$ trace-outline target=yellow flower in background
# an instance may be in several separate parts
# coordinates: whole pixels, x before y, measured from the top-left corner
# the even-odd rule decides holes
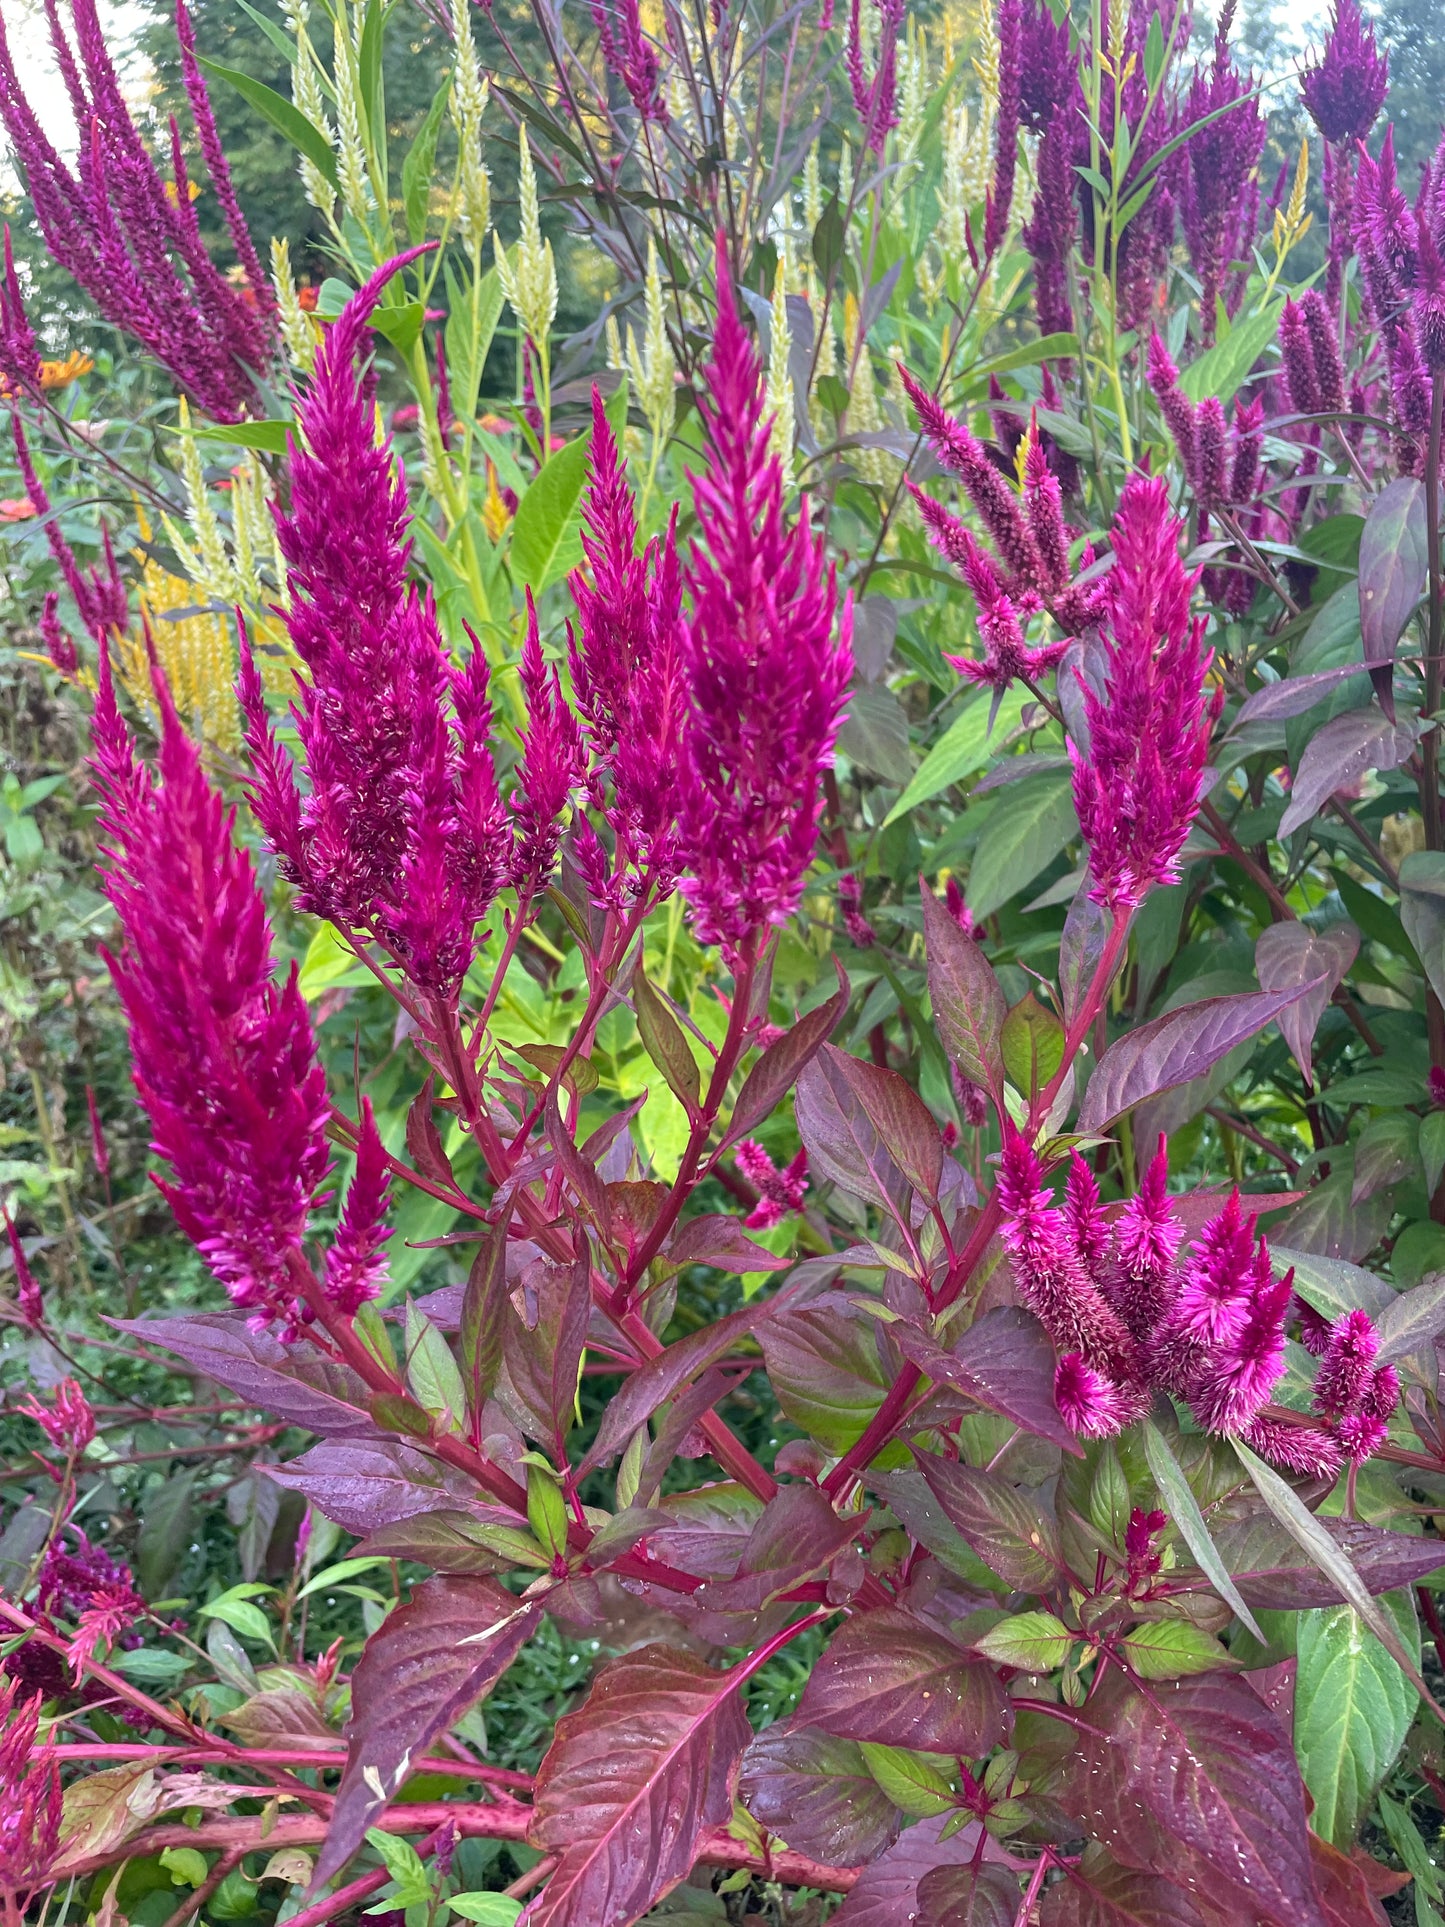
[[[175,207],[179,204],[178,190],[174,181],[168,179],[164,184],[165,197],[170,206]],[[199,183],[191,179],[187,179],[187,198],[189,202],[193,202],[199,197],[201,190]]]
[[[55,392],[90,373],[94,366],[93,359],[74,349],[65,359],[47,359],[41,361],[39,372],[40,388],[46,392]]]
[[[482,522],[488,536],[494,544],[500,542],[513,518],[513,510],[508,505],[499,488],[496,468],[489,457],[487,464],[488,488],[482,511]]]

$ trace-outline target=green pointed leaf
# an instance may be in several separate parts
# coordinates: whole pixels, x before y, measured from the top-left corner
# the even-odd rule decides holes
[[[1047,1674],[1062,1665],[1075,1641],[1075,1635],[1052,1613],[1040,1610],[1023,1613],[1002,1621],[976,1642],[976,1650],[996,1662],[1033,1674]]]
[[[1392,1657],[1349,1605],[1303,1612],[1298,1619],[1294,1733],[1302,1774],[1315,1803],[1313,1831],[1347,1851],[1409,1731],[1418,1703],[1416,1691]],[[1382,1596],[1379,1605],[1392,1614],[1400,1639],[1419,1661],[1419,1636],[1408,1592]]]
[[[950,1811],[956,1803],[951,1782],[930,1756],[905,1749],[872,1742],[861,1742],[861,1752],[869,1771],[886,1797],[903,1812],[923,1819]]]
[[[1206,1574],[1211,1584],[1263,1646],[1266,1641],[1213,1542],[1195,1497],[1166,1438],[1150,1418],[1143,1421],[1143,1439],[1147,1461],[1165,1507],[1201,1570]]]

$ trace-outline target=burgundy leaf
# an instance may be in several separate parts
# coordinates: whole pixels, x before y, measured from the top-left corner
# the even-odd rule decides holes
[[[578,1478],[619,1453],[643,1422],[730,1349],[737,1340],[751,1333],[768,1308],[751,1304],[679,1340],[633,1372],[607,1404],[595,1439],[578,1468]]]
[[[1002,1866],[935,1867],[919,1881],[917,1892],[918,1909],[915,1927],[1013,1927],[1020,1904],[1020,1889],[1017,1875]]]
[[[640,1503],[649,1503],[656,1493],[669,1466],[677,1455],[700,1456],[698,1448],[688,1444],[689,1436],[699,1421],[748,1376],[748,1367],[732,1374],[712,1366],[675,1397],[644,1460],[637,1496]]]
[[[529,1917],[529,1927],[618,1927],[634,1921],[691,1871],[701,1833],[731,1817],[736,1763],[751,1735],[733,1673],[719,1673],[694,1656],[654,1644],[615,1660],[599,1673],[583,1706],[562,1718],[537,1775],[529,1837],[535,1846],[561,1858]]]
[[[1359,1847],[1350,1856],[1310,1833],[1310,1849],[1315,1878],[1329,1927],[1389,1927],[1390,1919],[1379,1897],[1397,1891],[1409,1881],[1409,1875],[1395,1872],[1370,1858]]]
[[[1060,940],[1059,987],[1066,1022],[1072,1022],[1101,962],[1110,927],[1110,914],[1092,898],[1087,887],[1081,887],[1071,903]]]
[[[1277,1018],[1280,1029],[1309,1086],[1313,1085],[1311,1042],[1335,988],[1355,958],[1359,948],[1359,934],[1352,924],[1340,921],[1319,932],[1297,921],[1282,921],[1267,927],[1257,941],[1255,955],[1256,969],[1261,986],[1267,993],[1309,988]]]
[[[1261,1030],[1316,986],[1308,984],[1277,992],[1246,993],[1214,998],[1176,1009],[1126,1034],[1107,1049],[1090,1078],[1079,1114],[1078,1129],[1085,1133],[1096,1133],[1145,1100],[1201,1076],[1232,1049]]]
[[[865,1867],[840,1908],[830,1918],[829,1927],[899,1927],[916,1922],[919,1883],[940,1867],[972,1865],[978,1852],[981,1828],[973,1821],[943,1842],[938,1836],[951,1815],[939,1815],[909,1827],[887,1850]],[[985,1835],[984,1855],[998,1851]]]
[[[706,1583],[693,1598],[699,1608],[720,1612],[757,1612],[781,1593],[824,1570],[852,1539],[857,1529],[857,1517],[841,1518],[821,1492],[807,1484],[785,1485],[765,1506],[743,1546],[735,1576]]]
[[[456,1191],[456,1180],[434,1117],[434,1078],[428,1075],[408,1111],[405,1130],[406,1144],[417,1170],[434,1181]]]
[[[998,1575],[1012,1591],[1041,1592],[1049,1590],[1064,1570],[1056,1523],[1010,1481],[997,1474],[944,1459],[932,1453],[914,1451],[918,1466],[945,1514],[988,1569]]]
[[[685,1221],[664,1249],[664,1256],[672,1265],[702,1264],[737,1275],[750,1272],[769,1272],[787,1269],[793,1260],[775,1254],[746,1236],[741,1221],[725,1214],[706,1214]]]
[[[1345,663],[1319,672],[1268,684],[1250,695],[1235,716],[1231,733],[1252,722],[1286,720],[1308,712],[1341,682],[1363,673],[1359,663]]]
[[[349,1756],[312,1882],[318,1888],[330,1880],[356,1852],[374,1818],[406,1781],[413,1762],[500,1678],[528,1638],[541,1614],[540,1604],[523,1602],[487,1578],[450,1576],[428,1579],[417,1586],[409,1603],[390,1614],[366,1644],[351,1679],[351,1715],[345,1730]]]
[[[658,1505],[670,1523],[649,1535],[649,1549],[665,1563],[702,1579],[730,1577],[736,1572],[746,1543],[762,1511],[762,1501],[740,1485],[720,1484],[665,1496]]]
[[[950,1058],[964,1077],[988,1090],[999,1091],[1003,1078],[1000,1039],[1007,1008],[1005,996],[979,944],[965,933],[925,884],[921,890],[929,988],[933,1020]]]
[[[968,1327],[952,1350],[946,1350],[926,1332],[904,1320],[889,1326],[889,1335],[900,1351],[937,1383],[945,1383],[964,1393],[971,1401],[1078,1456],[1083,1456],[1077,1439],[1060,1417],[1054,1395],[1055,1355],[1053,1344],[1036,1318],[1019,1307],[998,1306]]]
[[[1297,1543],[1271,1515],[1261,1510],[1246,1518],[1220,1524],[1212,1531],[1216,1547],[1249,1606],[1268,1610],[1303,1610],[1346,1603],[1332,1581],[1306,1557]],[[1348,1557],[1372,1596],[1416,1584],[1445,1564],[1445,1547],[1437,1540],[1388,1531],[1363,1522],[1330,1517],[1319,1521]]]
[[[244,1314],[216,1313],[164,1319],[106,1320],[117,1329],[176,1354],[198,1371],[254,1406],[323,1437],[376,1437],[377,1429],[368,1410],[371,1394],[357,1373],[306,1344],[284,1345],[270,1333],[252,1331]]]
[[[1201,1927],[1201,1914],[1189,1895],[1158,1875],[1123,1867],[1096,1843],[1089,1844],[1079,1862],[1067,1867],[1068,1878],[1047,1888],[1039,1911],[1039,1927]]]
[[[578,1147],[560,1111],[555,1087],[549,1087],[545,1110],[547,1136],[571,1188],[605,1237],[611,1227],[605,1187],[594,1163]]]
[[[569,1430],[572,1419],[591,1309],[590,1260],[586,1239],[579,1234],[581,1249],[572,1265],[554,1265],[542,1260],[529,1267],[511,1297],[518,1315],[507,1317],[503,1335],[503,1355],[507,1380],[518,1403],[517,1417],[534,1439],[549,1445]]]
[[[757,1331],[774,1393],[785,1415],[836,1456],[856,1441],[877,1409],[892,1377],[881,1359],[874,1322],[832,1301],[784,1312],[766,1321]]]
[[[830,1865],[856,1866],[875,1859],[896,1838],[902,1818],[868,1770],[859,1744],[789,1721],[770,1726],[752,1742],[744,1756],[739,1791],[745,1807],[761,1825],[779,1834],[795,1850]]]
[[[1280,822],[1279,835],[1286,838],[1309,821],[1337,791],[1351,789],[1368,771],[1386,771],[1398,767],[1413,751],[1419,732],[1413,721],[1397,723],[1373,707],[1350,711],[1330,719],[1312,736],[1293,773],[1290,801]]]
[[[799,1076],[795,1093],[797,1127],[808,1154],[810,1171],[817,1177],[830,1179],[851,1196],[877,1204],[906,1224],[909,1198],[909,1184],[849,1075],[839,1062],[845,1054],[825,1047]]]
[[[744,1080],[728,1124],[725,1146],[737,1143],[768,1118],[837,1025],[846,1010],[852,992],[837,961],[840,989],[828,1002],[802,1016],[784,1035],[767,1046]]]
[[[410,1560],[447,1574],[488,1574],[513,1569],[515,1560],[491,1551],[476,1536],[489,1523],[470,1513],[455,1509],[441,1508],[412,1515],[370,1531],[354,1550],[357,1556],[373,1555]],[[520,1522],[499,1510],[494,1523],[520,1528]]]
[[[505,1207],[476,1252],[462,1297],[459,1322],[460,1356],[472,1414],[479,1413],[495,1388],[502,1362],[504,1335],[509,1316],[507,1296],[507,1245],[511,1213]],[[426,1309],[425,1299],[417,1308]]]
[[[943,1147],[939,1126],[920,1097],[900,1074],[872,1064],[825,1044],[813,1068],[824,1065],[848,1084],[895,1164],[926,1199],[936,1203],[943,1162]]]
[[[798,1720],[840,1737],[935,1752],[979,1756],[1006,1739],[1006,1703],[992,1668],[971,1658],[966,1648],[903,1610],[886,1608],[855,1615],[844,1624],[812,1671],[797,1711]]]
[[[1057,1796],[1119,1863],[1136,1870],[1160,1873],[1239,1918],[1271,1927],[1326,1927],[1310,1869],[1303,1789],[1289,1736],[1246,1682],[1226,1673],[1203,1674],[1145,1689],[1111,1668],[1086,1702],[1068,1716],[1075,1737]]]
[[[259,1467],[278,1484],[299,1493],[347,1532],[362,1534],[436,1508],[458,1507],[481,1519],[513,1524],[520,1522],[506,1509],[476,1506],[476,1486],[461,1473],[413,1447],[391,1439],[318,1444],[294,1460]]]
[[[1363,654],[1383,708],[1393,721],[1393,665],[1398,641],[1425,588],[1428,562],[1428,544],[1424,487],[1418,479],[1402,477],[1388,484],[1373,500],[1361,536],[1359,556],[1359,598]]]

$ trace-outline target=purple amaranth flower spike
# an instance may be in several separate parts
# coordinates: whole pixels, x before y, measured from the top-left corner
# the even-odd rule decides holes
[[[1336,413],[1344,407],[1344,375],[1337,338],[1326,303],[1318,291],[1310,289],[1296,302],[1287,298],[1280,322],[1280,348],[1286,388],[1292,408],[1303,414]]]
[[[0,1678],[0,1891],[8,1917],[20,1919],[29,1896],[45,1885],[59,1853],[62,1800],[59,1765],[55,1756],[53,1733],[40,1749],[36,1745],[43,1693],[23,1696],[17,1679]]]
[[[1201,285],[1201,334],[1206,347],[1214,341],[1218,307],[1227,267],[1237,257],[1247,258],[1257,216],[1257,194],[1251,211],[1249,191],[1264,145],[1268,128],[1255,96],[1254,80],[1236,70],[1227,45],[1234,12],[1232,0],[1227,0],[1219,21],[1210,68],[1197,70],[1183,109],[1183,126],[1194,128],[1180,155],[1181,216],[1192,263]]]
[[[1108,609],[1104,632],[1109,675],[1104,699],[1080,679],[1090,738],[1087,756],[1073,745],[1075,803],[1090,853],[1093,897],[1119,917],[1129,914],[1155,885],[1175,879],[1179,855],[1196,812],[1212,728],[1222,702],[1222,690],[1208,697],[1204,683],[1212,657],[1203,640],[1203,622],[1189,617],[1189,598],[1198,576],[1187,574],[1178,555],[1182,526],[1170,511],[1165,481],[1141,475],[1126,484],[1113,527],[1114,567],[1107,579]]]
[[[1139,1189],[1127,1202],[1113,1229],[1113,1265],[1106,1279],[1106,1293],[1136,1338],[1142,1341],[1154,1330],[1164,1311],[1172,1304],[1175,1293],[1174,1269],[1182,1232],[1167,1192],[1168,1174],[1167,1148],[1162,1136]]]
[[[1139,1401],[1090,1364],[1077,1352],[1067,1352],[1059,1359],[1055,1375],[1054,1393],[1060,1416],[1073,1431],[1083,1437],[1109,1437],[1117,1434],[1140,1413]]]
[[[103,652],[91,766],[100,797],[104,887],[118,915],[123,940],[119,956],[105,955],[129,1023],[135,1087],[151,1119],[154,1150],[172,1169],[155,1182],[229,1294],[261,1326],[279,1319],[290,1333],[309,1310],[296,1304],[292,1277],[313,1199],[328,1169],[325,1083],[294,965],[284,984],[275,983],[270,931],[252,863],[233,841],[234,816],[203,776],[197,748],[180,725],[162,678],[155,676],[162,724],[157,783],[137,761],[129,732],[118,714],[108,658]]]
[[[983,659],[950,654],[945,659],[967,679],[984,684],[1000,695],[1013,680],[1020,678],[1032,684],[1054,669],[1068,644],[1064,638],[1036,649],[1025,642],[1024,623],[1037,599],[1029,595],[1020,609],[1008,594],[990,556],[977,543],[967,529],[938,504],[919,493],[919,506],[943,553],[958,566],[977,603],[979,633],[985,652]]]
[[[749,1229],[767,1229],[779,1223],[787,1213],[802,1211],[807,1188],[807,1153],[803,1148],[785,1168],[776,1167],[763,1146],[754,1140],[745,1140],[737,1147],[736,1160],[738,1171],[759,1194],[759,1202],[744,1221]]]
[[[871,80],[865,74],[860,0],[851,1],[846,57],[849,79],[865,149],[882,157],[888,134],[896,124],[897,42],[906,12],[906,0],[872,0],[878,15],[877,65]]]
[[[32,1395],[17,1408],[39,1425],[53,1445],[68,1453],[79,1455],[96,1435],[95,1416],[78,1382],[72,1378],[66,1378],[56,1387],[52,1405],[44,1406]]]
[[[128,622],[129,604],[127,588],[119,572],[107,528],[101,529],[104,562],[83,570],[61,530],[58,517],[52,510],[51,500],[38,475],[18,411],[12,410],[11,427],[17,462],[27,497],[40,517],[44,517],[47,544],[82,619],[97,644],[104,644],[113,631],[123,629]],[[57,668],[68,658],[62,642]],[[54,654],[54,642],[48,633],[47,642]]]
[[[669,116],[663,92],[657,53],[643,29],[638,0],[591,0],[590,8],[605,66],[622,84],[641,118],[666,126]]]
[[[999,0],[997,23],[999,49],[998,66],[998,97],[995,115],[995,155],[993,177],[987,194],[984,233],[984,255],[991,260],[999,251],[1007,234],[1016,172],[1022,84],[1022,0]]]
[[[254,307],[220,273],[205,251],[188,189],[178,133],[171,131],[172,193],[135,127],[106,48],[94,0],[70,0],[74,50],[66,39],[58,2],[47,7],[53,45],[80,137],[74,172],[61,158],[41,127],[17,71],[0,21],[0,115],[23,173],[47,247],[112,324],[136,337],[206,412],[219,420],[239,420],[250,404],[253,386],[245,371],[264,372],[273,350],[268,290],[244,228],[206,101],[204,82],[184,43],[190,22],[182,27],[184,73],[217,195],[234,235],[243,271],[251,278]]]
[[[839,612],[835,577],[811,528],[806,500],[792,529],[784,525],[782,475],[770,448],[759,360],[738,316],[725,256],[719,243],[715,342],[699,401],[707,466],[691,479],[699,528],[685,570],[693,607],[683,643],[689,701],[683,763],[682,841],[690,874],[683,886],[700,940],[719,943],[735,959],[751,936],[793,913],[815,850],[825,770],[843,714],[851,668],[851,606]]]
[[[477,643],[460,669],[446,655],[431,598],[408,583],[408,502],[389,442],[373,439],[373,408],[352,365],[372,310],[388,277],[420,249],[382,267],[346,306],[319,349],[312,383],[298,399],[298,434],[290,441],[290,510],[276,519],[291,591],[287,630],[308,672],[293,710],[310,788],[302,797],[290,758],[271,732],[259,675],[245,646],[239,687],[252,763],[250,790],[253,810],[305,909],[384,946],[419,987],[445,997],[453,995],[472,958],[473,928],[511,872],[511,837],[491,761],[487,663]]]
[[[326,1297],[343,1315],[352,1316],[362,1304],[377,1296],[387,1275],[384,1245],[393,1233],[386,1223],[390,1194],[386,1155],[376,1126],[371,1101],[363,1098],[355,1167],[337,1232],[327,1254],[325,1276]]]
[[[1377,51],[1374,27],[1364,20],[1356,0],[1336,0],[1332,21],[1320,58],[1302,71],[1300,92],[1306,109],[1327,144],[1345,146],[1364,141],[1384,104],[1388,83],[1388,62]]]
[[[1400,1382],[1392,1364],[1377,1364],[1380,1336],[1368,1314],[1358,1309],[1341,1316],[1328,1330],[1321,1348],[1321,1360],[1314,1386],[1313,1405],[1339,1442],[1344,1457],[1358,1462],[1370,1456],[1386,1438],[1389,1417],[1399,1398]]]
[[[512,804],[516,817],[518,837],[512,877],[520,894],[530,897],[550,879],[562,839],[561,814],[586,774],[580,727],[562,695],[558,671],[543,660],[534,602],[529,588],[526,599],[528,628],[520,668],[528,718]]]
[[[37,387],[41,359],[35,335],[29,322],[14,262],[10,228],[7,222],[4,228],[3,250],[4,270],[0,286],[0,398],[14,399],[17,393]]]
[[[1009,1130],[1004,1141],[997,1193],[1005,1216],[1001,1237],[1012,1264],[1016,1288],[1023,1303],[1037,1315],[1061,1348],[1081,1354],[1086,1363],[1121,1383],[1133,1368],[1134,1343],[1126,1327],[1104,1297],[1072,1239],[1064,1215],[1052,1209],[1037,1156],[1019,1133]]]
[[[637,555],[636,506],[599,392],[594,387],[590,479],[583,501],[583,548],[587,568],[574,571],[568,582],[580,617],[576,633],[569,628],[569,656],[575,700],[592,763],[592,799],[614,831],[613,853],[600,849],[602,870],[588,881],[599,901],[618,909],[649,894],[658,899],[673,887],[678,863],[676,819],[680,796],[680,746],[686,700],[682,656],[681,578],[676,549],[676,510],[664,538]]]
[[[23,1322],[33,1330],[40,1330],[44,1324],[43,1299],[8,1208],[3,1208],[3,1218],[15,1276],[16,1304]]]

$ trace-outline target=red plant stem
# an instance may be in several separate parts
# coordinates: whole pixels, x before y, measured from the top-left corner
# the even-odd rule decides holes
[[[1442,1622],[1434,1597],[1426,1586],[1416,1587],[1416,1595],[1441,1667],[1445,1671],[1445,1626]]]
[[[252,1748],[209,1734],[204,1745],[153,1746],[142,1743],[101,1743],[65,1742],[55,1745],[52,1752],[58,1761],[122,1763],[143,1760],[171,1765],[225,1765],[229,1767],[254,1764],[341,1771],[349,1759],[345,1750],[265,1748]],[[412,1761],[412,1769],[493,1784],[512,1792],[530,1792],[534,1781],[529,1775],[458,1758],[433,1755]]]
[[[1034,1868],[1029,1884],[1015,1918],[1014,1927],[1028,1927],[1037,1900],[1047,1873],[1054,1860],[1051,1850],[1044,1847]]]

